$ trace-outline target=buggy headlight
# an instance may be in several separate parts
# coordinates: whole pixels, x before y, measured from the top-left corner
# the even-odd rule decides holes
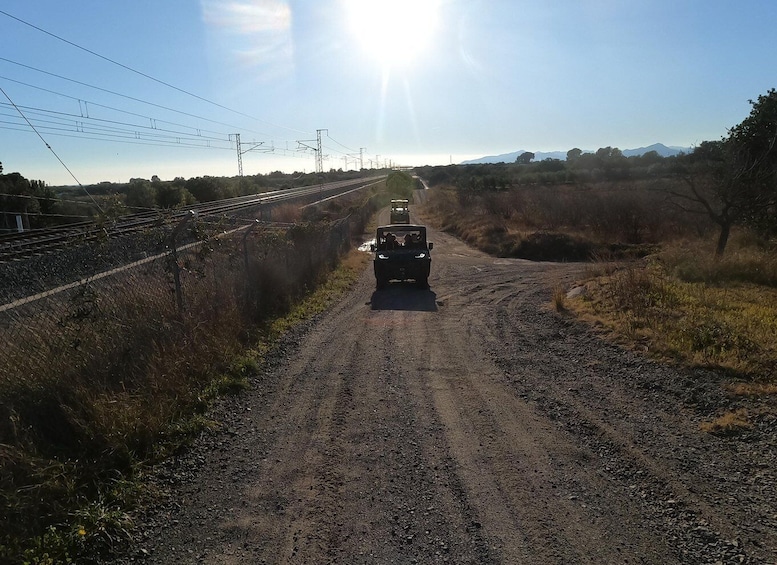
[[[415,256],[416,259],[422,259],[426,257],[426,253],[420,253]]]
[[[388,256],[384,254],[379,254],[377,255],[378,259],[384,259],[382,260],[388,259]]]

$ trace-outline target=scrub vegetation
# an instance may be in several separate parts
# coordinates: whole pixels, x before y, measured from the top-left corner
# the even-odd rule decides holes
[[[575,299],[565,297],[565,289],[554,289],[553,302],[556,309],[575,311],[645,351],[676,361],[725,369],[735,377],[754,382],[773,378],[777,364],[777,349],[773,340],[777,326],[777,243],[746,229],[736,230],[725,256],[718,257],[708,235],[716,228],[712,225],[661,203],[661,195],[647,183],[618,187],[617,183],[594,186],[570,186],[520,187],[495,193],[472,193],[449,186],[433,187],[425,213],[429,221],[484,251],[497,256],[552,261],[589,261],[591,278]]]
[[[373,213],[395,196],[382,183],[369,194],[298,211],[287,206],[278,211],[285,221],[298,223],[282,229],[260,229],[226,238],[202,229],[200,251],[179,255],[184,309],[178,308],[171,290],[170,264],[160,261],[96,286],[86,285],[69,300],[53,296],[50,303],[61,302],[62,315],[36,318],[36,325],[0,327],[0,338],[13,346],[0,357],[0,495],[0,563],[95,563],[131,539],[133,525],[128,512],[140,502],[156,496],[143,479],[149,466],[182,449],[203,430],[220,425],[208,418],[208,407],[221,395],[240,393],[257,377],[264,353],[285,329],[322,311],[354,281],[364,269],[365,253],[348,253],[352,242],[361,237]],[[43,343],[48,343],[49,356],[41,359]]]
[[[548,160],[536,163],[526,153],[510,164],[430,167],[420,172],[432,187],[425,213],[430,222],[492,255],[544,261],[590,261],[590,279],[568,297],[564,289],[554,288],[552,302],[557,311],[573,311],[624,343],[671,362],[719,369],[729,376],[731,394],[760,396],[777,393],[777,345],[777,184],[777,92],[771,90],[753,102],[752,114],[720,141],[703,143],[689,154],[665,158],[654,153],[625,158],[618,149],[607,147],[590,154],[570,149],[566,161]],[[709,431],[732,428],[747,420],[743,414],[729,415],[705,428]]]

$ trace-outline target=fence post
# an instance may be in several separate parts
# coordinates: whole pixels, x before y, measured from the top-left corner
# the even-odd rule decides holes
[[[168,239],[168,245],[171,249],[172,267],[175,288],[176,302],[179,313],[183,312],[183,305],[182,292],[180,278],[180,269],[178,262],[176,239],[187,223],[191,220],[196,219],[197,215],[196,211],[190,210],[186,215],[172,231]]]
[[[249,258],[247,238],[257,226],[261,223],[259,219],[255,219],[253,223],[247,228],[245,233],[242,238],[243,242],[245,279],[245,290],[244,299],[246,304],[246,308],[253,307],[253,302],[252,298],[254,295],[255,290],[251,279],[249,265]]]
[[[247,238],[252,232],[260,223],[260,219],[255,219],[254,222],[248,228],[243,236],[244,262],[246,273],[246,277],[248,274],[249,260],[247,244]]]

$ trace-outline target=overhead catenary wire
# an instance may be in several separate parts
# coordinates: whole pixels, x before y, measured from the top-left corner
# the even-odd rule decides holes
[[[341,147],[349,151],[351,153],[346,153],[341,150],[327,146],[324,147],[329,150],[343,155],[349,157],[356,157],[357,155],[362,159],[369,156],[360,150],[355,150],[347,146],[333,138],[329,134],[327,129],[327,138],[329,139]],[[376,161],[378,156],[376,154]]]
[[[160,141],[144,141],[140,139],[123,136],[115,136],[104,135],[97,137],[95,133],[91,136],[82,134],[70,133],[61,133],[63,129],[47,128],[37,128],[51,136],[117,143],[123,143],[133,145],[138,145],[162,147],[173,147],[205,149],[232,150],[227,147],[219,147],[200,144],[188,143],[178,140],[164,143]],[[0,129],[15,131],[29,132],[30,127],[16,127],[0,126]]]
[[[70,175],[89,197],[100,212],[103,213],[102,209],[97,202],[64,162],[33,125],[27,119],[25,115],[14,103],[2,87],[0,87],[0,91],[8,100],[10,104],[16,108],[19,113],[25,120],[45,145],[52,153],[67,171]]]
[[[6,197],[28,199],[42,201],[49,201],[58,204],[71,204],[81,206],[92,206],[91,203],[83,201],[73,200],[40,196],[36,195],[0,193],[0,197]],[[129,210],[134,210],[142,212],[159,212],[158,208],[124,205]],[[72,217],[92,218],[92,216],[84,216],[72,215]],[[48,230],[52,230],[57,229],[49,227]],[[35,213],[37,214],[46,215],[42,213]]]
[[[209,141],[202,145],[199,141],[210,136],[202,136],[202,129],[108,106],[6,77],[0,77],[12,82],[77,101],[81,115],[69,114],[75,121],[84,122],[93,120],[87,109],[92,106],[103,108],[148,120],[151,126],[121,122],[117,120],[105,120],[104,123],[142,129],[146,134],[139,134],[133,130],[123,130],[119,128],[78,125],[61,126],[52,121],[54,127],[49,131],[42,123],[36,126],[50,135],[145,145],[229,149],[220,145],[222,139],[211,139],[218,147],[211,147]],[[0,9],[0,14],[80,50],[161,85],[219,108],[266,125],[304,134],[308,132],[270,122],[231,108],[160,79],[62,37]],[[101,92],[189,117],[228,127],[232,130],[251,131],[260,135],[266,134],[180,110],[124,94],[120,92],[97,86],[0,56],[0,61]],[[166,123],[176,127],[191,129],[197,134],[161,129],[172,135],[160,135],[156,123]],[[350,152],[350,155],[339,149],[326,147],[330,151],[352,157],[358,152],[330,136],[326,130],[329,139],[340,147]],[[289,156],[289,150],[276,149],[273,143],[272,152]],[[20,124],[8,124],[0,128],[14,130]],[[229,133],[209,131],[217,136],[226,135],[229,144]],[[25,117],[25,121],[41,137],[32,122]],[[40,112],[55,112],[36,108]],[[75,179],[73,173],[68,169],[69,174]],[[327,156],[318,155],[319,160]],[[298,156],[293,151],[290,156]]]
[[[331,140],[338,145],[351,152],[352,153],[357,153],[359,152],[339,142],[330,136],[327,129],[327,138]]]
[[[234,148],[191,143],[187,143],[181,140],[164,142],[158,141],[145,141],[127,137],[119,138],[105,135],[98,137],[92,137],[81,134],[71,134],[54,131],[46,131],[47,135],[54,137],[82,139],[112,143],[157,147],[189,149],[211,150],[228,151],[233,152]],[[298,151],[280,148],[273,149],[274,154],[289,158],[304,159],[305,157]],[[15,131],[29,131],[29,128],[0,126],[0,129]]]
[[[308,133],[303,131],[269,122],[228,107],[156,78],[148,74],[133,68],[66,39],[15,16],[12,15],[0,9],[0,14],[4,15],[47,35],[117,66],[150,80],[179,92],[222,109],[273,127],[284,129],[298,133]]]
[[[81,119],[76,116],[68,117],[62,114],[48,114],[44,111],[26,111],[28,118],[42,128],[74,130],[80,133],[127,134],[138,135],[141,131],[150,138],[172,138],[179,139],[183,138],[205,142],[229,143],[228,138],[221,138],[213,136],[205,136],[183,131],[171,130],[112,120]],[[9,125],[24,125],[17,122],[0,120],[0,122]],[[14,118],[17,116],[0,112],[0,117]],[[39,116],[45,116],[53,119],[44,119]]]
[[[78,103],[82,115],[70,114],[74,122],[66,125],[54,123],[57,127],[53,127],[37,124],[38,130],[46,130],[47,135],[57,135],[84,139],[116,142],[120,141],[137,145],[150,145],[204,148],[211,148],[211,141],[217,144],[216,149],[230,149],[219,144],[229,144],[229,133],[218,132],[175,122],[124,110],[60,92],[4,76],[0,76],[5,80],[27,87],[70,99]],[[2,61],[62,80],[136,102],[189,117],[228,127],[233,131],[238,129],[264,135],[259,132],[201,116],[152,102],[73,79],[6,58],[0,57]],[[150,126],[132,123],[122,123],[133,130],[88,127],[82,124],[96,119],[82,113],[82,104],[84,109],[91,107],[102,108],[141,118],[151,124]],[[160,135],[158,124],[166,124],[188,129],[192,132],[183,132],[168,130],[169,136]],[[198,98],[202,98],[162,81],[157,82]],[[288,156],[289,151],[272,149],[274,153]],[[0,129],[19,130],[22,128],[0,126]],[[105,120],[106,123],[123,124],[115,120]],[[0,10],[1,13],[18,20],[19,19]],[[147,133],[141,134],[135,132],[139,128]],[[220,137],[203,135],[204,131]],[[54,112],[37,108],[37,112]],[[89,50],[84,49],[94,55],[105,58]],[[136,71],[117,62],[121,67]],[[297,132],[301,131],[293,128],[284,128]],[[24,23],[36,29],[37,27],[22,21]],[[32,128],[32,120],[26,120]],[[267,122],[263,122],[278,127],[283,127]],[[12,127],[20,124],[11,123]]]
[[[37,218],[35,217],[54,218],[76,218],[81,219],[90,220],[94,219],[93,216],[83,215],[69,214],[65,214],[47,213],[26,211],[25,213],[28,217]]]
[[[125,142],[140,145],[172,146],[201,148],[205,147],[201,140],[210,138],[213,142],[229,144],[229,134],[195,127],[121,109],[76,97],[0,75],[0,78],[35,89],[76,101],[80,104],[101,108],[140,118],[154,124],[164,123],[190,129],[200,134],[181,132],[173,136],[169,136],[171,140],[166,142],[156,144],[145,141],[136,141],[124,134],[123,138]],[[75,122],[101,121],[117,123],[123,123],[119,122],[86,116],[35,108],[35,112],[70,116]],[[112,136],[105,134],[98,138],[86,136],[82,130],[79,135],[65,135],[58,132],[63,130],[59,129],[48,133],[55,135],[93,140],[122,141],[110,137],[123,137],[118,135]],[[178,112],[185,115],[223,125],[231,126],[227,124],[185,112]],[[160,128],[136,124],[129,124],[125,125],[146,130],[160,131]],[[273,153],[289,156],[289,151],[273,147]],[[201,135],[202,131],[224,136],[224,139]],[[16,128],[11,128],[0,126],[0,129],[8,129],[20,131],[27,131]],[[148,104],[164,109],[169,108],[152,103]],[[74,125],[70,124],[68,131],[74,131]],[[230,149],[230,147],[217,147],[215,149]],[[143,101],[139,99],[128,97],[133,100]],[[38,129],[46,129],[43,125]],[[153,137],[159,137],[155,133]]]
[[[113,108],[95,103],[91,104],[142,118],[154,124],[166,123],[193,130],[188,132],[161,128],[148,125],[89,117],[32,107],[18,106],[24,110],[30,122],[34,123],[40,131],[44,131],[51,135],[92,140],[123,142],[138,145],[151,145],[163,147],[171,146],[228,150],[232,150],[229,134],[196,128]],[[0,129],[15,131],[29,131],[28,127],[22,127],[26,122],[0,120]],[[290,155],[290,151],[272,145],[272,151],[277,154]],[[16,114],[9,114],[0,112],[0,116],[15,118]],[[53,118],[47,120],[42,118],[32,119],[33,115]],[[202,132],[219,134],[224,136],[202,135]],[[0,103],[0,107],[10,105]],[[110,127],[112,125],[125,127]]]
[[[159,104],[143,100],[139,98],[127,95],[64,77],[21,64],[21,66],[68,81],[113,95],[175,113],[217,124],[234,129],[240,129],[261,135],[265,135],[264,133],[250,130],[215,120],[207,118]],[[28,87],[75,100],[81,102],[87,102],[94,106],[102,107],[129,114],[133,113],[117,109],[94,102],[86,101],[81,98],[65,94],[4,76],[0,76],[2,79]],[[7,59],[0,57],[0,60],[12,62]],[[139,113],[134,115],[141,116]]]
[[[0,197],[6,197],[19,198],[40,200],[56,202],[57,203],[65,203],[81,205],[91,205],[85,202],[76,200],[68,200],[56,198],[25,194],[20,194],[0,193]]]

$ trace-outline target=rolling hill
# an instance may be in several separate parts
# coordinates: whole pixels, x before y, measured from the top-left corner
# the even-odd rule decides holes
[[[667,157],[677,155],[681,153],[689,153],[693,148],[687,147],[667,146],[661,143],[657,143],[644,147],[622,150],[623,155],[627,157],[642,155],[651,151],[656,151],[660,156]],[[486,156],[475,159],[462,161],[460,164],[470,164],[507,163],[515,162],[518,156],[528,151],[525,150],[518,150],[513,152],[496,155]],[[535,157],[533,161],[541,161],[548,158],[553,159],[566,160],[566,151],[552,151],[550,152],[535,152]],[[595,153],[595,150],[583,150],[584,153]]]

